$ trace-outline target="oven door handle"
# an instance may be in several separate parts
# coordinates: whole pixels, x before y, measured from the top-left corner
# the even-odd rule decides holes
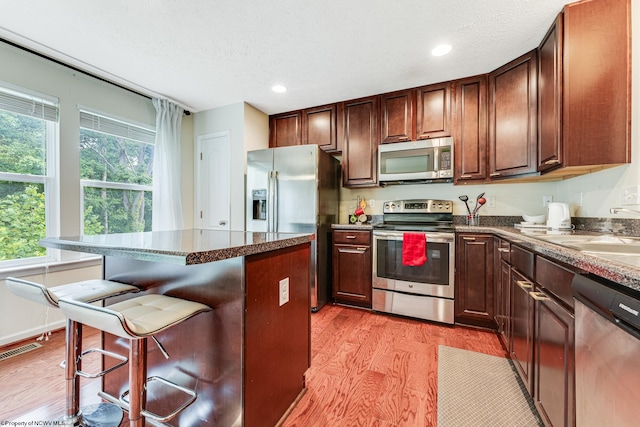
[[[435,233],[431,232],[425,234],[427,242],[442,243],[453,243],[454,239],[454,233]],[[402,241],[404,233],[400,232],[374,231],[373,234],[374,239],[387,240],[391,240]]]

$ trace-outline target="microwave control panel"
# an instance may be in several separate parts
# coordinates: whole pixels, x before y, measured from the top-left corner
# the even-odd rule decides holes
[[[452,152],[450,147],[441,147],[439,151],[438,162],[438,176],[442,178],[447,177],[452,177],[453,175],[452,170],[453,172],[452,163]]]

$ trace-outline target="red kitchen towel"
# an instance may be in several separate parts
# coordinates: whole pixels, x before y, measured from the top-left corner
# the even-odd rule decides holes
[[[406,266],[418,266],[422,265],[427,261],[426,250],[426,234],[422,233],[403,233],[402,258],[402,264]]]

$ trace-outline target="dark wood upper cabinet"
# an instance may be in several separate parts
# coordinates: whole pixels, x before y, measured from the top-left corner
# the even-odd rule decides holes
[[[454,134],[454,182],[485,180],[487,175],[487,75],[482,75],[455,81]]]
[[[269,143],[269,148],[297,145],[301,145],[302,127],[302,115],[301,111],[296,111],[270,116]]]
[[[379,115],[379,96],[374,96],[343,102],[338,105],[341,110],[338,114],[339,121],[338,128],[342,130],[341,134],[343,185],[347,187],[368,187],[377,185],[377,150],[379,143],[380,130]]]
[[[488,74],[398,91],[350,101],[270,116],[269,147],[305,144],[316,144],[326,151],[343,153],[343,184],[347,187],[368,187],[377,185],[377,148],[378,144],[454,136],[454,183],[497,181],[506,178],[516,181],[559,180],[631,162],[631,0],[585,0],[566,5],[537,48]]]
[[[536,49],[497,69],[489,74],[489,174],[492,179],[526,174],[537,172],[537,82]]]
[[[545,171],[562,166],[562,74],[563,70],[562,61],[563,44],[562,40],[563,30],[563,15],[561,12],[543,39],[538,49],[538,171]]]
[[[451,94],[452,82],[445,82],[421,87],[416,90],[417,105],[416,134],[416,139],[424,139],[451,136]]]
[[[331,104],[307,109],[302,111],[302,144],[315,144],[325,151],[330,152],[334,152],[338,150],[337,141],[337,108],[336,104]]]
[[[405,90],[381,95],[381,143],[391,143],[409,141],[415,139],[415,103],[413,90]]]
[[[612,165],[630,162],[631,102],[631,0],[598,0],[573,3],[564,7],[563,88],[563,163],[567,166],[576,166],[606,164]]]

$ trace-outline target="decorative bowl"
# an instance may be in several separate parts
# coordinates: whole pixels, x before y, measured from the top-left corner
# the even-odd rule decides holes
[[[540,224],[544,223],[546,219],[546,215],[545,214],[539,215],[531,215],[523,214],[522,217],[525,221],[526,222],[536,224]]]

